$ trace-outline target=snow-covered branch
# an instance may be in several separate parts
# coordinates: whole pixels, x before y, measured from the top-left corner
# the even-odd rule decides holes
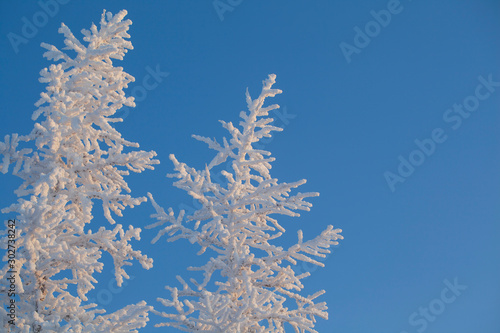
[[[131,246],[132,239],[140,239],[140,229],[129,226],[128,231],[118,224],[111,230],[101,227],[98,231],[92,232],[92,208],[96,200],[101,201],[105,216],[110,223],[115,224],[112,214],[120,216],[126,207],[132,207],[146,201],[145,197],[136,198],[127,193],[132,192],[124,178],[130,171],[139,173],[156,165],[155,152],[137,150],[138,144],[124,139],[112,125],[120,119],[113,116],[123,105],[134,106],[134,98],[126,96],[124,90],[134,78],[120,67],[112,66],[115,59],[121,60],[132,46],[127,32],[132,21],[124,19],[126,10],[114,15],[109,12],[103,12],[99,27],[93,24],[89,30],[83,30],[83,42],[74,36],[68,27],[62,23],[59,33],[63,34],[65,47],[61,50],[54,46],[43,43],[45,58],[58,62],[40,71],[40,82],[47,84],[46,91],[41,94],[32,117],[36,123],[30,134],[20,137],[16,135],[8,136],[0,144],[0,153],[3,157],[1,167],[3,173],[7,172],[10,164],[15,164],[13,173],[24,181],[17,191],[18,201],[1,211],[16,217],[16,258],[14,278],[19,299],[15,327],[18,332],[133,332],[147,324],[149,307],[143,302],[128,306],[114,313],[105,315],[92,304],[86,304],[87,294],[97,282],[93,275],[103,269],[101,258],[105,251],[112,257],[118,286],[129,277],[124,268],[136,260],[146,269],[152,268],[152,260]],[[9,263],[2,270],[2,289],[6,288]],[[22,140],[36,149],[17,149]],[[1,293],[2,303],[6,305],[9,300],[6,293]],[[1,318],[8,318],[2,306],[0,313]],[[1,243],[8,244],[5,238]]]
[[[214,139],[195,135],[194,138],[207,144],[209,148],[216,151],[216,155],[204,169],[198,170],[178,161],[175,156],[171,155],[175,173],[166,176],[178,179],[173,185],[183,190],[203,206],[190,215],[182,211],[176,216],[171,208],[166,211],[149,195],[157,214],[151,215],[158,221],[147,228],[161,227],[153,242],[157,241],[166,234],[170,242],[182,238],[199,245],[201,254],[210,249],[213,255],[202,267],[189,267],[189,270],[202,272],[203,278],[200,282],[192,278],[189,283],[178,277],[183,288],[166,287],[170,292],[170,299],[159,298],[160,302],[173,312],[154,312],[169,320],[157,326],[171,326],[186,332],[218,332],[222,333],[285,332],[285,322],[299,332],[316,332],[314,328],[316,317],[327,318],[326,303],[315,303],[315,299],[321,295],[323,291],[304,297],[298,293],[304,288],[301,282],[309,273],[297,275],[287,262],[294,265],[301,261],[323,266],[316,258],[324,257],[341,237],[340,230],[330,226],[314,239],[305,242],[300,230],[298,243],[285,250],[276,244],[276,240],[286,231],[274,217],[279,215],[300,216],[297,211],[308,211],[312,205],[305,199],[318,196],[318,193],[292,193],[294,189],[304,184],[305,180],[288,183],[280,183],[270,175],[271,164],[274,160],[270,152],[253,148],[260,140],[271,136],[273,131],[281,131],[281,128],[272,125],[273,119],[269,117],[269,112],[280,107],[276,104],[264,106],[266,98],[280,94],[281,90],[272,88],[275,82],[276,75],[271,75],[264,81],[260,96],[253,100],[247,90],[246,95],[248,110],[240,112],[239,128],[229,122],[220,121],[229,134],[229,138],[223,138],[221,143]],[[232,164],[232,171],[218,171],[217,166],[229,160]],[[212,181],[212,174],[218,173],[227,181],[223,184]]]

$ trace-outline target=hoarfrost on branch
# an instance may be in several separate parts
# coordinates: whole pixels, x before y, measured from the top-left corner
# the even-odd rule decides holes
[[[0,144],[1,163],[0,170],[5,174],[14,165],[13,173],[22,179],[23,183],[16,191],[18,202],[1,211],[16,215],[17,248],[15,268],[16,274],[16,291],[19,297],[15,327],[16,332],[135,332],[146,325],[150,308],[143,301],[110,314],[96,308],[96,304],[86,304],[87,294],[97,282],[93,275],[103,269],[101,257],[105,251],[113,258],[116,281],[119,286],[129,277],[123,268],[136,260],[146,269],[152,268],[152,260],[129,245],[132,239],[139,239],[141,229],[132,227],[125,229],[114,221],[111,214],[122,216],[122,211],[146,201],[145,197],[133,198],[124,177],[131,171],[138,172],[154,168],[156,152],[137,150],[138,144],[125,140],[111,124],[123,120],[112,116],[123,106],[135,106],[133,97],[126,97],[124,90],[135,79],[121,68],[113,66],[113,59],[122,60],[127,51],[133,48],[127,32],[132,22],[123,18],[128,14],[124,10],[115,15],[104,11],[99,28],[93,24],[89,30],[82,30],[86,45],[77,39],[66,25],[62,24],[59,31],[64,37],[65,48],[60,50],[54,46],[43,43],[45,58],[58,62],[40,72],[40,82],[47,84],[46,91],[42,93],[32,118],[36,120],[42,116],[43,120],[36,123],[30,134],[25,136],[9,135]],[[106,219],[115,226],[110,231],[103,227],[93,231],[89,225],[93,218],[92,209],[95,200],[100,200]],[[2,303],[8,305],[6,274],[10,267],[6,265],[1,271]],[[0,313],[4,328],[9,327],[7,314],[2,306]],[[36,149],[17,149],[20,142],[31,143]],[[7,235],[3,232],[1,243],[5,248]]]
[[[215,254],[203,267],[190,267],[190,270],[201,271],[204,277],[200,282],[193,279],[188,283],[178,275],[182,288],[166,286],[171,294],[170,299],[157,299],[165,306],[172,309],[171,313],[153,311],[169,320],[156,326],[171,326],[186,332],[257,333],[285,332],[285,323],[289,324],[298,332],[317,332],[314,328],[317,317],[327,319],[327,307],[324,302],[314,303],[324,290],[308,296],[299,295],[303,287],[301,280],[310,273],[296,274],[291,266],[301,261],[323,266],[316,258],[330,253],[330,246],[338,244],[341,230],[329,226],[319,235],[312,240],[304,241],[302,231],[298,231],[298,243],[285,249],[273,243],[285,230],[273,216],[280,215],[299,216],[299,210],[308,211],[312,205],[305,198],[314,197],[319,193],[289,193],[307,181],[302,180],[291,183],[280,183],[270,175],[271,164],[274,160],[268,151],[253,148],[253,144],[282,129],[272,125],[273,119],[269,117],[269,112],[280,107],[276,104],[264,106],[265,99],[280,94],[281,90],[272,88],[276,75],[270,75],[263,83],[262,92],[258,98],[252,99],[247,89],[246,96],[249,111],[240,113],[241,120],[238,126],[222,121],[222,125],[229,132],[230,137],[219,142],[214,139],[193,135],[195,139],[203,142],[218,153],[203,170],[197,170],[178,161],[174,155],[170,156],[176,172],[167,176],[179,179],[173,184],[201,203],[202,208],[187,216],[183,210],[176,217],[172,209],[163,210],[148,193],[156,210],[156,222],[146,228],[162,226],[153,243],[167,233],[169,242],[182,238],[199,245],[201,254],[208,250]],[[228,161],[232,162],[232,172],[221,170],[221,174],[227,182],[223,184],[212,182],[211,173],[217,172],[217,166]]]

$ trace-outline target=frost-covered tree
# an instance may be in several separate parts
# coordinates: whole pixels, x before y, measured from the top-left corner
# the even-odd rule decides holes
[[[241,111],[240,127],[221,121],[223,127],[230,132],[230,139],[223,138],[222,144],[213,139],[193,135],[218,153],[203,170],[197,170],[179,162],[172,154],[170,158],[174,164],[176,173],[167,176],[179,179],[173,185],[184,190],[203,206],[189,216],[182,210],[177,217],[171,208],[166,212],[150,197],[156,210],[153,215],[158,221],[146,228],[166,225],[152,241],[155,242],[166,233],[169,241],[184,238],[201,246],[200,254],[208,250],[215,254],[205,265],[188,269],[204,273],[201,282],[191,278],[191,284],[177,276],[182,288],[166,287],[171,293],[170,299],[158,299],[164,306],[173,308],[170,313],[153,311],[169,320],[156,326],[171,326],[186,332],[218,332],[222,333],[285,332],[285,322],[299,332],[314,332],[316,317],[328,319],[327,308],[325,302],[315,303],[315,299],[325,291],[306,296],[299,295],[303,287],[302,281],[309,273],[297,275],[290,265],[301,261],[324,266],[313,257],[325,257],[332,245],[336,245],[341,231],[330,226],[314,239],[304,242],[302,231],[298,231],[298,243],[286,249],[275,244],[275,240],[280,237],[285,230],[273,216],[279,215],[298,216],[297,210],[309,211],[311,204],[303,199],[319,195],[316,193],[298,193],[290,196],[291,190],[305,183],[305,180],[289,183],[280,183],[270,175],[271,164],[274,160],[269,152],[252,147],[260,140],[271,136],[271,132],[283,130],[272,125],[273,119],[268,116],[270,111],[280,107],[276,105],[264,106],[265,99],[280,94],[281,90],[271,88],[275,81],[275,75],[271,75],[263,83],[263,88],[259,97],[253,100],[247,91],[248,112]],[[219,172],[228,181],[223,184],[212,182],[211,173],[215,175],[218,165],[232,160],[232,171],[223,170]]]
[[[63,23],[58,31],[65,36],[65,52],[42,42],[45,58],[59,62],[42,70],[40,81],[47,84],[46,92],[42,92],[32,119],[42,118],[28,136],[11,135],[0,143],[0,152],[3,156],[1,171],[6,174],[10,164],[14,164],[13,173],[24,181],[16,191],[19,201],[1,211],[16,218],[15,260],[8,262],[0,272],[2,287],[0,315],[3,321],[1,331],[30,332],[134,332],[147,324],[150,307],[143,301],[109,314],[88,301],[87,294],[96,284],[95,273],[103,271],[102,255],[107,252],[113,260],[115,276],[118,286],[129,277],[123,268],[136,260],[146,269],[152,268],[152,260],[131,247],[130,240],[140,238],[141,229],[132,227],[125,229],[114,221],[111,214],[122,216],[122,210],[143,203],[147,198],[134,198],[129,195],[130,190],[124,178],[130,171],[139,172],[153,168],[155,152],[138,151],[139,144],[125,140],[111,124],[123,120],[112,116],[124,105],[135,106],[133,98],[125,96],[124,89],[135,79],[121,68],[113,66],[113,59],[122,60],[127,51],[133,48],[127,32],[132,21],[124,20],[126,10],[115,14],[103,12],[99,28],[93,24],[89,30],[82,30],[84,43],[79,41]],[[110,229],[91,227],[94,200],[100,200],[106,218],[114,227]],[[15,321],[10,323],[4,306],[10,303],[13,298],[17,308]],[[5,248],[9,239],[4,229],[0,243]],[[7,297],[11,281],[15,286],[15,297]],[[21,141],[35,149],[17,149]]]

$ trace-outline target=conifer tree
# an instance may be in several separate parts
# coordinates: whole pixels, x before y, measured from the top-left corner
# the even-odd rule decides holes
[[[40,72],[40,82],[47,84],[46,91],[42,93],[32,118],[36,123],[30,134],[25,136],[9,135],[0,144],[0,153],[4,156],[0,167],[3,173],[8,172],[10,164],[14,164],[13,174],[21,178],[23,183],[16,191],[19,201],[1,211],[15,217],[15,244],[15,260],[7,262],[0,272],[2,288],[2,304],[7,305],[14,299],[16,307],[16,316],[13,322],[8,323],[10,311],[2,306],[0,315],[3,321],[1,331],[27,332],[135,332],[146,325],[150,308],[144,301],[123,308],[110,314],[88,302],[87,294],[96,284],[95,273],[103,270],[102,256],[106,251],[113,259],[116,282],[119,286],[129,277],[124,267],[136,260],[146,269],[152,268],[152,259],[131,247],[130,240],[140,238],[141,229],[132,227],[125,229],[113,220],[112,213],[121,216],[124,209],[144,202],[146,198],[133,198],[124,177],[131,171],[139,173],[147,169],[153,169],[156,152],[137,150],[138,144],[125,140],[111,124],[123,120],[112,116],[123,106],[135,106],[133,97],[126,97],[124,90],[135,79],[121,68],[113,66],[113,59],[121,60],[132,46],[127,32],[132,21],[123,19],[127,13],[124,9],[116,15],[103,11],[99,29],[94,23],[89,30],[82,30],[84,42],[80,42],[63,23],[58,31],[64,36],[65,52],[42,42],[45,58],[58,62]],[[100,201],[106,218],[114,227],[110,229],[92,227],[94,201]],[[5,249],[10,238],[4,231],[0,242]],[[9,297],[7,291],[13,283],[16,297]],[[34,149],[18,149],[18,145],[23,142]]]
[[[275,75],[270,75],[263,83],[262,91],[258,99],[251,99],[247,88],[246,98],[249,110],[240,112],[241,120],[238,127],[229,122],[220,121],[230,135],[229,140],[223,138],[222,144],[215,139],[193,135],[196,139],[204,142],[218,153],[204,169],[197,170],[178,161],[174,155],[170,156],[176,172],[167,176],[179,179],[173,184],[201,203],[202,207],[189,215],[182,210],[177,217],[171,208],[166,211],[158,205],[148,193],[157,213],[152,215],[158,221],[146,228],[163,226],[152,242],[167,234],[169,242],[183,238],[200,246],[199,255],[208,252],[214,255],[202,267],[189,267],[190,271],[202,271],[203,279],[189,282],[178,276],[181,288],[166,286],[171,295],[169,299],[158,299],[170,312],[153,311],[169,320],[156,326],[171,326],[186,332],[217,332],[222,333],[285,332],[286,322],[298,332],[314,332],[316,317],[327,319],[327,305],[323,302],[315,303],[316,298],[325,292],[321,291],[304,297],[299,293],[303,288],[302,280],[310,273],[296,274],[290,265],[296,265],[298,260],[322,266],[314,257],[325,257],[332,245],[337,245],[341,230],[329,226],[319,235],[310,241],[304,241],[302,231],[298,231],[298,243],[288,248],[279,247],[277,240],[286,231],[275,217],[279,215],[298,216],[297,210],[309,211],[311,205],[305,198],[314,197],[319,193],[298,193],[291,195],[291,191],[307,181],[303,180],[290,183],[280,183],[270,175],[271,164],[274,160],[268,151],[253,148],[259,141],[282,129],[273,125],[269,112],[280,107],[276,104],[264,106],[265,99],[279,94],[282,90],[271,88],[275,82]],[[232,160],[232,171],[222,170],[221,174],[227,181],[223,184],[212,182],[211,175],[217,172],[217,166]]]

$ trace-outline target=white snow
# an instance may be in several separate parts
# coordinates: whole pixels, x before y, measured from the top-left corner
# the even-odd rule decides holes
[[[314,197],[319,193],[302,193],[290,194],[292,190],[307,182],[302,180],[291,183],[280,183],[270,175],[271,164],[274,160],[267,151],[255,149],[251,145],[281,129],[272,125],[273,119],[268,116],[270,111],[280,107],[275,104],[264,107],[265,98],[280,94],[281,90],[272,88],[276,75],[270,75],[263,83],[262,91],[258,99],[252,99],[247,91],[248,112],[241,112],[239,127],[220,121],[231,136],[220,143],[213,139],[197,136],[192,137],[208,144],[209,148],[217,152],[215,158],[202,170],[197,170],[178,161],[174,155],[170,156],[176,172],[167,176],[179,179],[173,184],[201,203],[202,208],[187,216],[182,210],[176,218],[173,209],[163,210],[148,193],[156,210],[155,218],[159,221],[146,228],[162,226],[153,243],[167,233],[169,242],[182,238],[200,246],[200,255],[207,250],[213,255],[204,266],[190,269],[203,271],[204,281],[185,282],[179,275],[180,288],[167,286],[171,294],[169,299],[159,298],[160,302],[172,311],[168,313],[155,311],[169,321],[156,326],[171,326],[186,332],[210,332],[233,333],[264,332],[285,332],[284,324],[288,323],[298,332],[318,332],[313,328],[317,317],[328,318],[325,302],[315,303],[315,299],[325,291],[306,296],[299,295],[303,287],[301,280],[310,274],[306,273],[296,276],[292,267],[298,260],[324,266],[313,257],[323,257],[330,252],[329,248],[343,238],[340,234],[341,230],[329,226],[315,238],[304,243],[301,230],[298,235],[298,243],[286,249],[274,244],[285,230],[273,216],[279,215],[298,216],[297,210],[309,211],[311,205],[305,198]],[[216,165],[232,160],[232,172],[221,171],[228,184],[212,182],[211,173]],[[294,308],[287,307],[291,299],[295,304]],[[214,274],[224,279],[212,281]]]
[[[101,256],[107,251],[113,259],[116,280],[119,286],[128,276],[124,268],[136,260],[146,269],[152,268],[152,260],[139,251],[133,250],[129,243],[133,238],[140,239],[140,229],[131,226],[127,231],[113,220],[112,213],[121,216],[124,209],[145,202],[146,198],[134,198],[127,194],[130,190],[124,178],[130,171],[141,172],[157,163],[154,152],[135,150],[140,145],[125,140],[109,123],[122,120],[111,117],[124,105],[134,106],[133,98],[125,96],[123,89],[135,79],[120,67],[113,67],[112,59],[121,59],[132,46],[127,32],[132,22],[124,19],[126,10],[115,14],[103,12],[99,30],[94,24],[89,31],[84,31],[86,46],[79,41],[63,23],[59,30],[64,36],[65,50],[70,50],[73,56],[50,45],[42,44],[48,51],[43,55],[48,59],[60,62],[40,71],[40,82],[47,84],[46,92],[42,93],[32,120],[44,117],[27,136],[8,135],[0,146],[0,152],[3,156],[1,171],[7,173],[10,164],[15,164],[13,173],[24,181],[17,191],[18,202],[1,211],[16,215],[17,222],[16,283],[19,297],[16,324],[16,332],[135,332],[146,324],[150,308],[144,301],[107,315],[95,308],[96,304],[84,305],[88,293],[97,282],[93,276],[102,270]],[[92,232],[92,208],[96,200],[100,200],[108,221],[115,226],[111,231],[103,227]],[[36,146],[35,151],[17,148],[19,143],[24,141]],[[6,312],[2,306],[0,313],[4,328],[8,326]],[[2,305],[9,301],[6,292],[1,292]],[[54,277],[61,272],[69,272],[64,279]],[[69,292],[69,285],[76,285],[76,294]],[[6,235],[2,235],[1,245],[6,247]],[[5,266],[1,272],[3,278],[9,267]],[[2,277],[3,286],[7,283]]]

